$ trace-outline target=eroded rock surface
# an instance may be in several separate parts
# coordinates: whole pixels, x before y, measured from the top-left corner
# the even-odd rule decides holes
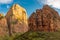
[[[17,4],[14,4],[10,9],[6,15],[7,23],[8,23],[9,31],[10,34],[15,33],[19,33],[22,32],[20,33],[28,31],[28,23],[26,10]]]
[[[58,12],[56,11],[52,8],[47,5],[45,5],[45,7],[44,5],[42,9],[37,9],[35,13],[34,11],[31,16],[29,18],[29,25],[30,29],[28,30],[37,31],[50,31],[48,32],[52,31],[51,32],[53,31],[57,31],[58,29],[59,27],[60,29],[59,25],[60,27],[59,23],[60,25],[60,18]]]
[[[0,14],[0,36],[3,36],[8,34],[8,30],[7,21],[3,14]]]

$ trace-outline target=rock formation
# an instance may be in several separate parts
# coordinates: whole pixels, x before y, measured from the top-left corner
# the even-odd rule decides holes
[[[47,5],[43,6],[43,8],[41,9],[37,9],[35,13],[34,11],[31,16],[30,16],[28,20],[27,21],[27,17],[26,10],[17,4],[14,4],[7,13],[6,16],[3,16],[3,14],[0,14],[0,34],[3,35],[9,34],[10,35],[17,33],[23,33],[28,31],[28,29],[31,31],[39,31],[52,32],[60,30],[60,26],[59,28],[60,24],[60,17],[57,11],[56,11],[52,8]],[[28,28],[28,26],[29,26],[29,27]]]
[[[49,31],[47,32],[57,31],[58,29],[59,27],[60,29],[59,25],[60,27],[59,23],[60,25],[60,18],[58,12],[56,11],[52,8],[47,5],[45,5],[45,7],[44,5],[42,9],[37,9],[35,13],[34,11],[31,16],[30,15],[28,22],[29,20],[29,28],[30,26],[29,30],[36,31]]]
[[[17,4],[14,4],[10,9],[6,15],[7,22],[9,30],[10,35],[14,33],[20,33],[21,32],[22,33],[28,31],[28,24],[27,17],[26,10]]]
[[[3,36],[8,34],[8,28],[6,19],[3,14],[0,14],[0,36]]]

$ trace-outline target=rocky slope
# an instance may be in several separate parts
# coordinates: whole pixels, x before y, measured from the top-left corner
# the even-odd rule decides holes
[[[44,5],[42,9],[37,9],[35,13],[34,11],[31,16],[30,15],[28,22],[29,20],[29,25],[30,29],[28,30],[37,31],[50,31],[48,32],[53,31],[57,31],[58,29],[59,27],[60,29],[59,25],[60,27],[59,23],[60,25],[60,18],[58,12],[56,11],[52,8],[47,5],[45,5],[45,7]]]
[[[6,15],[7,22],[9,30],[9,33],[10,35],[14,33],[20,33],[21,32],[22,33],[28,31],[28,24],[27,17],[26,10],[17,4],[14,4],[10,9]]]
[[[3,14],[0,14],[0,36],[3,36],[8,34],[8,28],[6,19]]]

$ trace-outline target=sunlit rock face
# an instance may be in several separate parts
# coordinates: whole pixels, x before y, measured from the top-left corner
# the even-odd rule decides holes
[[[29,18],[29,25],[30,29],[28,30],[37,31],[42,31],[51,32],[59,30],[57,29],[60,28],[60,24],[59,26],[60,22],[60,18],[58,12],[56,11],[52,8],[47,5],[45,5],[45,7],[44,5],[42,9],[37,9],[36,12],[32,13],[32,14]]]
[[[9,31],[10,34],[15,33],[19,33],[22,32],[20,33],[24,32],[23,33],[27,31],[28,31],[28,26],[27,15],[26,10],[17,4],[14,4],[10,9],[6,15],[7,23],[8,23]]]
[[[0,36],[3,36],[8,34],[8,28],[6,19],[3,14],[0,14]]]

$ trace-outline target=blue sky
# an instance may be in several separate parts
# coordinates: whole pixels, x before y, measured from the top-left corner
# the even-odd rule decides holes
[[[6,14],[10,8],[13,4],[18,4],[26,9],[28,16],[30,16],[32,12],[33,13],[36,9],[41,9],[45,3],[46,4],[47,4],[52,7],[57,11],[60,13],[60,8],[59,3],[60,5],[60,0],[54,0],[56,1],[52,0],[47,1],[49,0],[0,0],[0,13]]]

